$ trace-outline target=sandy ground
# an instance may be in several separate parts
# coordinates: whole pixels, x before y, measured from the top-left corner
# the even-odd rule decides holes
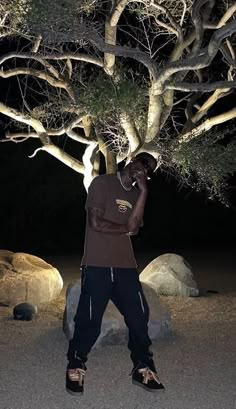
[[[48,261],[53,263],[61,272],[65,285],[61,295],[51,305],[41,305],[38,316],[34,321],[28,322],[12,321],[12,309],[0,306],[0,409],[73,409],[79,407],[85,409],[147,409],[151,408],[168,409],[236,409],[236,275],[235,258],[200,257],[196,254],[188,259],[195,266],[195,277],[201,288],[219,291],[199,298],[161,297],[162,301],[169,305],[172,315],[173,336],[155,342],[152,348],[154,353],[159,375],[167,390],[154,395],[132,385],[129,373],[131,366],[128,349],[124,346],[104,347],[91,352],[87,370],[85,394],[81,397],[72,397],[65,392],[64,380],[65,376],[67,342],[61,329],[66,285],[79,275],[79,257],[47,257]],[[153,256],[145,254],[138,257],[141,270]]]

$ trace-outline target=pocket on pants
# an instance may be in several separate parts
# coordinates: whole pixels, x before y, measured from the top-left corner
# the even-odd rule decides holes
[[[83,266],[82,265],[80,269],[81,271],[81,290],[85,285],[86,279],[87,267],[88,266],[84,265]]]
[[[145,314],[144,299],[143,301],[142,292],[140,291],[138,291],[138,294],[141,307],[143,314]]]

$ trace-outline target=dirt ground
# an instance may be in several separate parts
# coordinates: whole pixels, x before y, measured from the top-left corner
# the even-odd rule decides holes
[[[165,394],[150,394],[132,385],[128,375],[131,368],[127,346],[105,347],[92,351],[88,364],[85,393],[82,399],[82,409],[116,409],[121,408],[136,409],[157,407],[163,409],[235,409],[236,394],[236,257],[233,253],[195,252],[183,254],[188,262],[193,266],[195,278],[200,288],[209,292],[204,296],[194,298],[172,297],[160,297],[162,302],[169,306],[172,318],[173,336],[154,342],[153,350],[160,377],[166,388]],[[69,256],[45,257],[45,259],[59,269],[64,281],[64,287],[59,297],[51,303],[39,306],[38,318],[30,322],[12,321],[12,308],[0,306],[0,377],[0,409],[6,409],[55,409],[73,409],[81,404],[80,400],[71,398],[65,391],[64,384],[67,342],[62,331],[62,319],[65,302],[65,292],[68,284],[79,277],[80,256]],[[156,255],[145,253],[137,256],[140,272]]]

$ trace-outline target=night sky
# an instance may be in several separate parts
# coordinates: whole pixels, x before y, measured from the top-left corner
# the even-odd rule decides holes
[[[29,252],[37,255],[56,254],[82,253],[84,236],[85,220],[84,206],[86,198],[86,194],[82,181],[82,176],[64,165],[45,152],[39,152],[35,158],[29,160],[28,155],[32,154],[36,146],[34,140],[26,143],[0,143],[0,167],[1,189],[0,214],[1,222],[0,248],[15,251]],[[136,251],[156,250],[160,252],[199,247],[206,248],[234,248],[236,235],[236,212],[233,208],[229,209],[218,203],[209,201],[204,193],[200,194],[185,188],[180,189],[177,181],[172,177],[164,172],[158,171],[156,176],[149,182],[150,190],[144,218],[144,226],[141,230],[139,236],[134,239],[134,246]]]

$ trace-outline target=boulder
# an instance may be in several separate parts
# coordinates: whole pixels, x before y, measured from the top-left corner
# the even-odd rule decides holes
[[[140,279],[142,282],[147,284],[155,290],[156,294],[161,295],[190,296],[199,296],[199,291],[197,287],[197,284],[194,279],[192,270],[189,264],[181,255],[171,254],[164,254],[156,258],[151,262],[147,266],[142,272],[140,276]]]
[[[13,309],[13,319],[15,320],[28,321],[32,320],[37,313],[37,306],[34,305],[29,303],[19,303],[21,304],[17,304]]]
[[[37,305],[41,303],[50,302],[58,296],[63,286],[63,280],[58,270],[51,265],[47,263],[42,259],[32,255],[24,253],[15,253],[4,250],[0,250],[0,301],[1,303],[14,306],[19,303],[28,302]]]
[[[94,347],[97,347],[105,345],[126,344],[128,339],[128,331],[125,325],[123,317],[111,301],[110,300],[105,312],[102,323],[101,332],[99,337]],[[149,305],[150,312],[149,329],[149,335],[152,340],[169,335],[171,333],[170,322],[171,321],[170,314],[168,307],[161,304],[154,290],[146,284],[143,284],[143,288],[145,296]],[[67,288],[66,299],[66,303],[63,320],[63,330],[68,340],[69,340],[73,337],[74,327],[74,319],[80,295],[80,279]]]

